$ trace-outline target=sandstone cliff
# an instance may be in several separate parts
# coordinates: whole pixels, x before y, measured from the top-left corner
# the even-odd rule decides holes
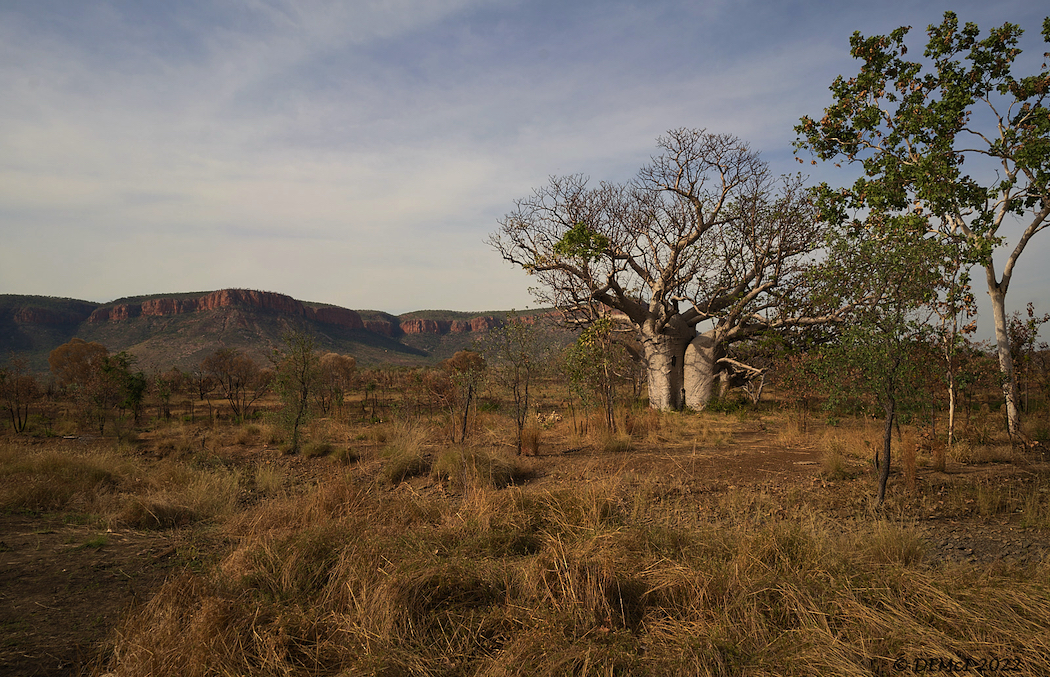
[[[94,323],[126,320],[140,316],[159,317],[236,307],[267,310],[309,319],[328,324],[333,324],[355,329],[364,328],[360,316],[352,310],[331,306],[312,308],[289,296],[270,292],[236,289],[227,289],[209,293],[196,298],[159,298],[146,300],[139,303],[121,303],[96,309],[87,320]]]

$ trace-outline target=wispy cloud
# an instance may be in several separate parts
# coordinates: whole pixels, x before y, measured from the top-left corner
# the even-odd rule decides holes
[[[38,0],[0,5],[0,222],[6,244],[0,251],[0,287],[4,292],[67,295],[99,300],[140,293],[249,286],[352,307],[489,309],[530,304],[527,276],[502,263],[483,241],[501,215],[551,174],[583,172],[597,179],[626,180],[649,158],[656,137],[670,127],[695,126],[738,134],[764,153],[776,171],[794,171],[791,128],[801,114],[819,112],[833,76],[848,70],[847,36],[858,27],[870,33],[936,21],[940,13],[900,1],[887,4],[812,2],[779,3],[477,0],[357,2],[266,1],[150,3]],[[985,26],[1011,19],[1037,31],[1037,15],[1028,4],[971,4],[957,11]]]

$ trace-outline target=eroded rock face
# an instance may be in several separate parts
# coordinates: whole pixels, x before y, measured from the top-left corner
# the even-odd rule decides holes
[[[323,323],[366,330],[392,338],[403,335],[478,332],[482,333],[503,325],[501,318],[481,316],[466,320],[407,319],[401,321],[378,319],[364,321],[356,311],[338,307],[309,308],[294,298],[278,293],[238,289],[224,289],[193,298],[158,298],[137,303],[119,304],[95,310],[87,320],[91,322],[119,321],[141,316],[148,317],[159,317],[234,307],[243,307],[267,310],[303,317]]]
[[[292,297],[276,293],[237,289],[227,289],[214,292],[195,298],[161,298],[148,300],[138,304],[120,304],[96,310],[88,320],[92,322],[118,321],[140,316],[155,317],[168,316],[233,307],[244,307],[269,310],[312,319],[324,323],[339,325],[357,329],[365,328],[360,317],[355,311],[336,307],[308,308]]]
[[[388,337],[395,337],[400,331],[400,327],[395,323],[384,320],[367,320],[363,323],[365,329],[374,333],[381,334]]]
[[[126,320],[134,317],[138,317],[141,313],[141,304],[121,304],[95,310],[87,320],[93,323],[100,322]]]
[[[143,316],[166,316],[199,311],[200,309],[199,299],[177,299],[164,298],[160,299],[155,299],[143,302],[141,306]]]
[[[211,310],[228,307],[241,306],[279,311],[284,313],[302,316],[306,316],[306,309],[300,302],[289,296],[270,292],[236,289],[227,289],[214,292],[198,299],[200,310]]]
[[[467,320],[452,320],[408,319],[401,321],[400,330],[405,334],[422,334],[426,333],[437,334],[479,332],[484,332],[503,325],[503,321],[498,318],[486,316],[480,316]]]
[[[421,334],[425,333],[442,334],[448,333],[451,325],[450,321],[423,319],[408,319],[400,322],[400,329],[405,334]]]
[[[497,327],[502,326],[503,322],[499,319],[494,317],[486,317],[485,316],[472,318],[470,321],[471,331],[476,332],[486,332]]]
[[[364,324],[359,314],[354,311],[348,309],[336,307],[324,307],[315,309],[307,308],[308,313],[311,318],[323,323],[338,325],[347,327],[353,329],[364,329]]]

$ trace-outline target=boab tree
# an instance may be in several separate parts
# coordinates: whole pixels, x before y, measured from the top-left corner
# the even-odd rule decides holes
[[[784,178],[778,185],[757,153],[735,137],[679,128],[658,139],[659,154],[629,184],[602,183],[592,188],[583,176],[554,177],[549,185],[518,201],[489,241],[502,256],[538,278],[543,286],[533,292],[541,299],[590,322],[603,315],[627,320],[637,330],[647,372],[650,405],[658,409],[703,408],[712,396],[714,384],[721,374],[748,367],[729,358],[728,346],[764,331],[831,320],[833,316],[783,312],[783,296],[799,291],[811,253],[821,244],[822,232],[799,178]],[[709,323],[699,335],[697,327]]]
[[[824,186],[825,204],[846,220],[848,210],[911,213],[927,217],[931,227],[947,237],[960,236],[969,242],[973,258],[983,265],[992,308],[1010,435],[1019,434],[1018,394],[1011,355],[1005,300],[1018,258],[1034,235],[1050,226],[1050,112],[1045,103],[1050,90],[1050,72],[1044,62],[1041,71],[1029,77],[1014,77],[1012,70],[1022,29],[1009,23],[991,31],[982,41],[976,24],[959,25],[955,14],[947,11],[941,25],[930,25],[924,62],[905,60],[907,27],[899,28],[888,35],[865,38],[858,32],[850,38],[851,56],[863,62],[856,77],[837,78],[830,88],[835,99],[819,120],[805,117],[797,127],[800,148],[809,148],[820,160],[843,160],[861,165],[865,174],[850,187],[837,190]],[[1020,234],[1009,244],[1003,235],[1010,226],[1016,226]],[[994,253],[1000,247],[1007,249],[998,273]],[[1043,38],[1050,42],[1050,17],[1043,24]]]

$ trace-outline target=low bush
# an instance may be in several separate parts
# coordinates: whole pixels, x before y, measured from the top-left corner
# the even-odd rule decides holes
[[[454,448],[444,450],[437,454],[431,467],[431,475],[437,480],[448,484],[457,491],[485,488],[501,488],[506,487],[525,474],[520,464],[497,451],[475,448]]]

